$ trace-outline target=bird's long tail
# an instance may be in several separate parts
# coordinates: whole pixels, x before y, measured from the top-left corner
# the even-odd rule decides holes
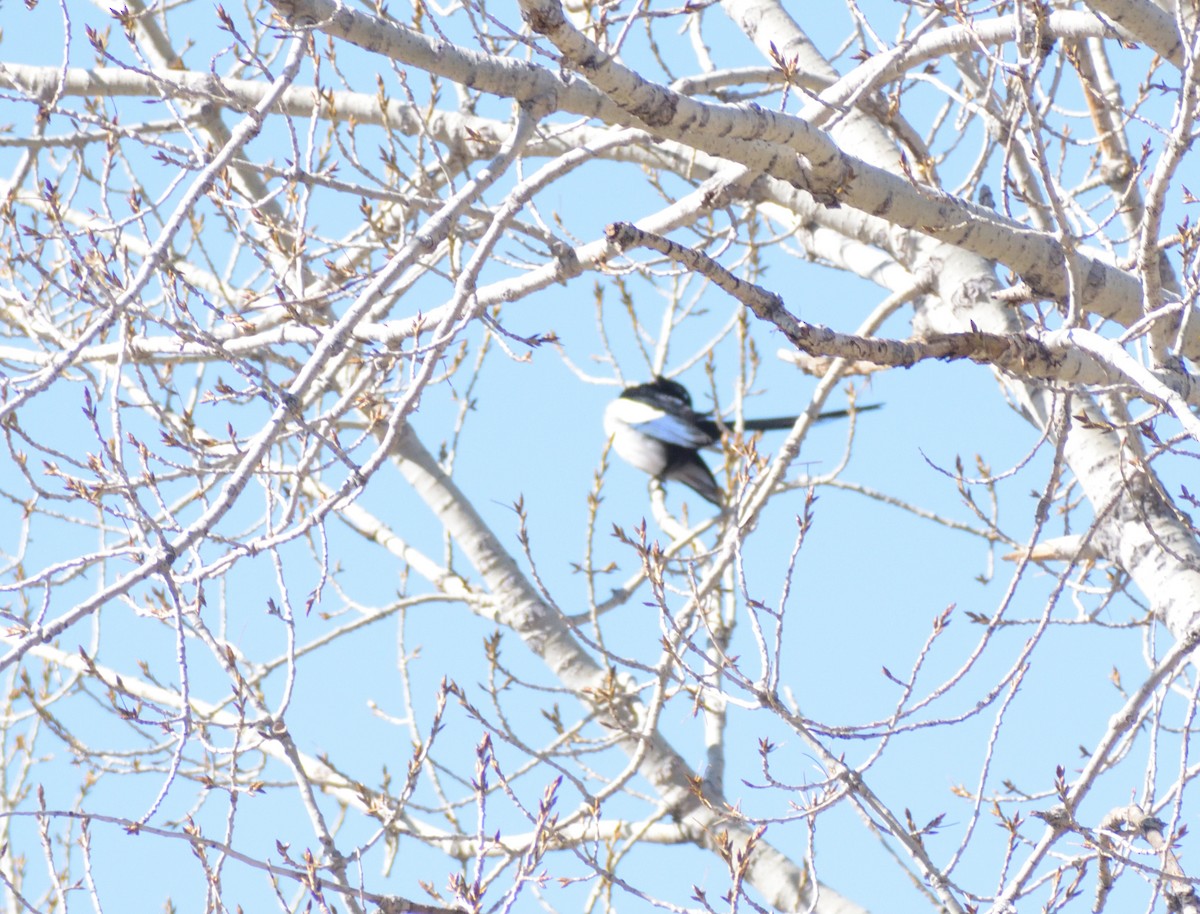
[[[747,420],[744,428],[748,431],[765,431],[791,428],[796,423],[798,416]],[[821,422],[848,417],[852,411],[848,409],[821,412],[814,421]],[[856,407],[852,412],[856,413],[870,411],[878,408],[883,404],[873,404]]]

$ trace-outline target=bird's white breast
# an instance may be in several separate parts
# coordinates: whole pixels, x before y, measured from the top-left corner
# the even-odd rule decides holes
[[[662,415],[661,411],[649,405],[626,399],[619,399],[611,402],[605,410],[604,419],[604,431],[613,441],[613,447],[621,458],[638,469],[651,475],[658,475],[666,468],[666,445],[637,430],[637,424],[651,422]]]

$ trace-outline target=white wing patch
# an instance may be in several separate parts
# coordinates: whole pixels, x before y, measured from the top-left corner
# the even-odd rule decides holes
[[[712,444],[712,438],[688,419],[670,415],[650,404],[630,399],[620,398],[611,402],[605,412],[605,430],[610,435],[616,434],[622,426],[657,439],[662,442],[685,447],[698,448]]]

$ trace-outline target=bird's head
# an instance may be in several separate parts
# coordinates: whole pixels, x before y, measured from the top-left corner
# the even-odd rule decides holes
[[[680,383],[657,375],[652,381],[626,388],[622,393],[622,397],[633,399],[656,399],[663,398],[672,400],[692,410],[692,399],[687,389]]]

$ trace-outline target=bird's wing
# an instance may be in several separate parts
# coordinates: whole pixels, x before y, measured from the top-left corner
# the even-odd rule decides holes
[[[631,400],[624,400],[621,405],[621,419],[634,430],[668,444],[692,448],[704,447],[712,443],[715,438],[703,427],[703,418],[691,414],[677,415],[650,404]]]

